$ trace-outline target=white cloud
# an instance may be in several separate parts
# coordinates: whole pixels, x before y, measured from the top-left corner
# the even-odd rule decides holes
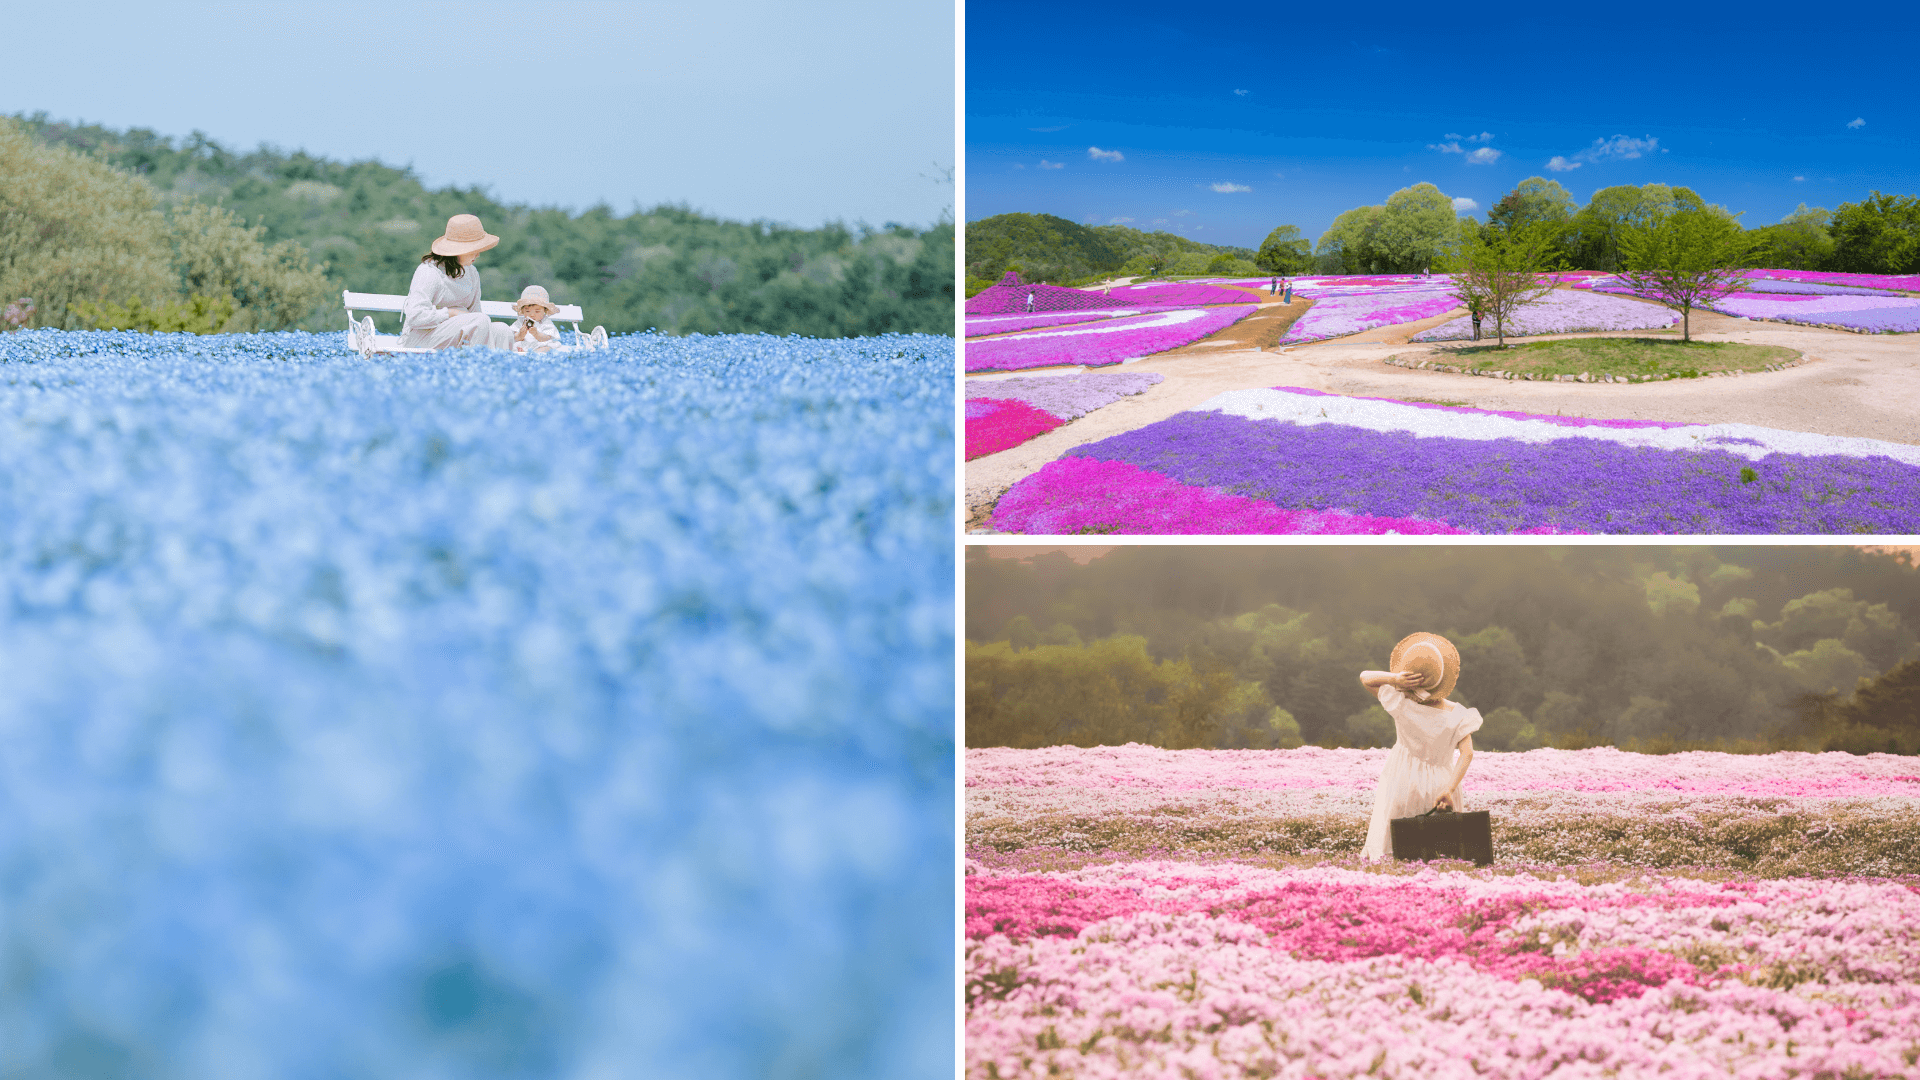
[[[1252,187],[1223,181],[1211,185],[1212,190],[1218,193],[1242,193],[1251,191]]]
[[[1277,172],[1273,174],[1275,178],[1284,179],[1285,177],[1283,173]]]
[[[1164,225],[1168,223],[1168,219],[1164,218],[1160,218],[1156,219],[1153,219],[1153,224],[1160,225]]]
[[[1470,198],[1462,197],[1456,197],[1451,200],[1452,207],[1457,213],[1479,209],[1476,201]]]
[[[1463,153],[1464,151],[1462,147],[1457,140],[1457,135],[1448,137],[1453,140],[1442,144],[1427,144],[1427,148],[1433,150],[1437,150],[1444,153]]]
[[[1447,141],[1462,141],[1472,143],[1477,142],[1481,143],[1488,142],[1494,137],[1492,133],[1484,131],[1477,135],[1464,136],[1454,133],[1448,133],[1444,137]]]
[[[1065,129],[1066,125],[1060,125],[1056,126],[1027,128],[1032,132],[1048,133],[1057,132]]]
[[[1177,217],[1189,216],[1195,212],[1187,209],[1181,209],[1172,212],[1172,216]]]
[[[1250,91],[1243,89],[1237,89],[1233,91],[1236,96],[1246,96]]]
[[[1803,175],[1797,175],[1792,178],[1794,182],[1802,182],[1807,178]]]
[[[1466,155],[1466,161],[1470,164],[1491,164],[1495,162],[1502,156],[1503,152],[1499,150],[1483,146]]]
[[[1023,163],[1014,163],[1012,168],[1019,169],[1025,169],[1026,165]]]
[[[1104,150],[1092,145],[1088,149],[1088,155],[1090,159],[1098,161],[1119,162],[1124,160],[1123,152]]]
[[[1044,170],[1055,169],[1062,169],[1065,167],[1063,163],[1057,163],[1048,161],[1044,159],[1039,164],[1039,168]]]
[[[1109,224],[1125,224],[1134,222],[1136,219],[1124,216],[1114,217],[1109,219]]]
[[[1853,129],[1864,127],[1866,123],[1863,118],[1857,117],[1855,119],[1847,123],[1846,127]]]
[[[1596,139],[1592,145],[1568,158],[1558,157],[1549,162],[1548,167],[1556,171],[1565,171],[1587,163],[1602,163],[1613,160],[1634,160],[1657,150],[1667,152],[1658,146],[1658,139],[1654,137],[1634,138],[1623,135],[1616,135],[1611,138]]]

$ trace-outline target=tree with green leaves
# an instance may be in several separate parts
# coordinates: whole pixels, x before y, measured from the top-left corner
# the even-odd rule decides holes
[[[1561,266],[1556,246],[1560,231],[1555,222],[1540,221],[1508,228],[1471,224],[1461,227],[1457,249],[1441,264],[1451,273],[1452,293],[1468,308],[1492,319],[1500,346],[1504,348],[1504,325],[1519,309],[1543,300],[1555,286],[1544,274]]]
[[[1374,241],[1378,218],[1385,208],[1375,205],[1365,205],[1348,210],[1338,215],[1318,240],[1315,251],[1315,268],[1322,273],[1345,274],[1369,273],[1375,270],[1379,257]]]
[[[1291,224],[1278,226],[1264,240],[1254,261],[1261,269],[1274,274],[1293,275],[1305,272],[1312,265],[1311,242],[1301,234],[1299,228]]]
[[[1759,241],[1740,227],[1736,216],[1714,208],[1688,208],[1655,214],[1650,221],[1625,227],[1620,234],[1620,245],[1626,269],[1620,276],[1633,290],[1682,313],[1684,341],[1690,341],[1690,312],[1739,289],[1745,281],[1744,267]]]
[[[1831,231],[1835,245],[1830,268],[1846,272],[1885,274],[1909,273],[1920,270],[1920,196],[1884,195],[1875,190],[1868,198],[1856,203],[1842,203],[1833,215]]]
[[[1754,230],[1761,242],[1755,262],[1764,266],[1797,269],[1812,269],[1822,266],[1831,258],[1836,246],[1830,230],[1833,219],[1832,212],[1820,207],[1810,208],[1802,203],[1777,224]]]
[[[1511,191],[1502,197],[1488,212],[1488,223],[1502,228],[1541,223],[1564,225],[1570,222],[1578,208],[1577,199],[1556,181],[1537,176],[1522,181]]]
[[[1420,183],[1396,192],[1389,198],[1378,216],[1372,243],[1390,271],[1407,273],[1426,269],[1447,255],[1457,231],[1457,214],[1450,199],[1431,183]]]

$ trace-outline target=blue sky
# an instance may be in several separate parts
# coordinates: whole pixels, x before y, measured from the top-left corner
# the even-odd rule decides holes
[[[1756,226],[1776,221],[1800,203],[1831,208],[1874,191],[1909,194],[1920,190],[1920,119],[1911,60],[1920,44],[1920,7],[1877,4],[1837,6],[1438,5],[1346,4],[1302,5],[1053,4],[974,0],[967,5],[964,216],[969,221],[1012,211],[1047,213],[1092,225],[1117,220],[1213,243],[1256,246],[1275,225],[1294,223],[1315,240],[1337,214],[1425,180],[1480,213],[1518,182],[1535,174],[1557,179],[1583,203],[1600,187],[1657,182],[1688,186]]]
[[[954,8],[951,0],[841,0],[819,5],[743,0],[723,4],[545,1],[538,3],[92,3],[81,1],[8,10],[6,60],[0,64],[0,109],[184,135],[195,129],[243,150],[264,142],[338,159],[411,164],[429,185],[482,185],[503,201],[582,208],[603,200],[619,211],[673,201],[734,220],[769,219],[810,227],[831,219],[928,225],[954,202],[954,187],[927,179],[954,163]]]

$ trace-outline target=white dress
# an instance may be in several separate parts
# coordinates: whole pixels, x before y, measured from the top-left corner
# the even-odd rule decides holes
[[[549,316],[535,322],[522,315],[509,326],[511,345],[513,351],[521,353],[548,353],[561,346],[560,332]],[[524,339],[519,339],[520,330],[531,322],[532,330]],[[533,331],[543,336],[545,340],[536,340]]]
[[[471,345],[505,349],[509,347],[511,336],[505,325],[495,323],[480,310],[481,293],[480,274],[475,266],[466,266],[459,278],[451,278],[433,262],[423,262],[416,268],[403,307],[403,347],[436,349]],[[453,309],[461,313],[449,317],[444,309]]]
[[[1381,705],[1394,719],[1397,739],[1384,764],[1362,857],[1367,860],[1381,860],[1391,855],[1390,819],[1426,813],[1451,786],[1457,742],[1482,726],[1481,712],[1447,700],[1443,709],[1419,703],[1398,688],[1387,684],[1377,690]],[[1463,795],[1455,810],[1465,810]]]

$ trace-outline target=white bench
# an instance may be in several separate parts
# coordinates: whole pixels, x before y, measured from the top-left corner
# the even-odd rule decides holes
[[[402,313],[406,297],[402,295],[359,293],[343,290],[343,304],[346,310],[348,325],[346,342],[348,349],[367,357],[375,353],[430,352],[435,350],[422,347],[401,346],[402,336],[376,333],[371,314],[356,322],[356,311]],[[584,317],[579,305],[560,305],[552,317],[555,321],[573,323],[574,344],[555,346],[560,350],[580,350],[603,349],[609,347],[604,326],[597,326],[589,333],[582,332],[579,326]],[[511,303],[482,300],[481,313],[493,318],[514,319],[518,316]]]

